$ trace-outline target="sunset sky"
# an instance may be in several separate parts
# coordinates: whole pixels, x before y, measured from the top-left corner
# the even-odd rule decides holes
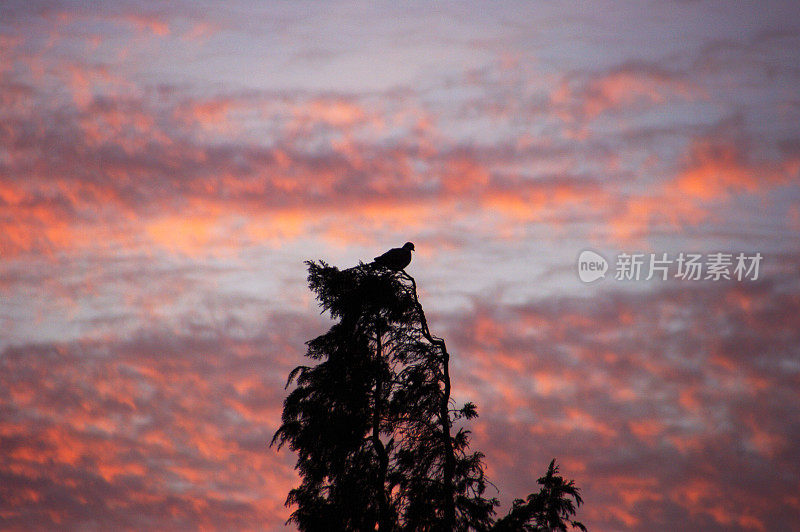
[[[504,514],[513,498],[528,495],[554,456],[586,500],[577,515],[592,531],[800,530],[800,12],[796,1],[424,2],[420,3],[3,1],[0,5],[0,529],[286,529],[285,495],[297,482],[292,452],[267,447],[279,421],[287,372],[304,361],[305,343],[331,326],[306,286],[304,260],[321,259],[344,269],[411,240],[417,248],[411,266],[433,333],[448,340],[454,398],[478,404],[471,449],[482,450]],[[615,280],[618,254],[720,253],[763,255],[757,279],[686,280]],[[605,278],[586,285],[577,278],[577,255],[589,248],[611,263]]]

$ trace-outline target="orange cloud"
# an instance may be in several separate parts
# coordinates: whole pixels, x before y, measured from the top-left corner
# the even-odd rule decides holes
[[[168,22],[159,17],[154,15],[134,14],[126,14],[120,19],[132,25],[142,32],[146,31],[160,37],[168,36],[170,33],[170,28]]]
[[[619,213],[612,215],[609,224],[615,238],[623,242],[640,239],[656,229],[677,231],[687,226],[696,225],[714,216],[715,210],[713,203],[725,202],[742,195],[763,195],[779,186],[789,183],[798,177],[798,163],[793,157],[786,157],[778,162],[751,163],[746,160],[740,150],[731,144],[714,142],[707,139],[695,139],[690,148],[684,168],[672,179],[656,185],[654,189],[632,194],[620,201],[621,209]]]
[[[566,78],[551,91],[550,99],[554,106],[556,114],[567,123],[585,120],[593,120],[605,112],[636,109],[637,107],[658,105],[675,100],[689,100],[699,97],[705,97],[704,92],[689,81],[681,77],[649,65],[626,65],[595,76],[589,76]]]
[[[648,72],[622,71],[610,73],[590,83],[587,89],[587,96],[584,102],[584,112],[589,118],[593,118],[607,110],[630,105],[642,100],[655,104],[662,103],[668,99],[678,97],[685,99],[692,97],[693,90],[689,83],[675,79],[669,76]]]
[[[705,140],[698,140],[691,146],[687,168],[680,173],[670,187],[676,197],[682,197],[704,201],[723,199],[735,194],[762,192],[784,183],[797,176],[796,162],[792,160],[785,160],[779,164],[750,164],[744,160],[739,150],[728,144],[719,144]]]

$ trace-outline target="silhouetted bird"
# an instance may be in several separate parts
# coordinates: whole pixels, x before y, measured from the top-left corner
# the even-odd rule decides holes
[[[374,258],[375,264],[386,267],[390,269],[398,271],[404,269],[410,263],[412,256],[411,252],[415,249],[413,243],[407,241],[402,248],[393,248],[381,255]]]

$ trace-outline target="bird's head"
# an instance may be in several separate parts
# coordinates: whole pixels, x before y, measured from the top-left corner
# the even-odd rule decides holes
[[[408,242],[403,245],[403,249],[406,249],[411,251],[415,250],[414,244],[410,242]]]

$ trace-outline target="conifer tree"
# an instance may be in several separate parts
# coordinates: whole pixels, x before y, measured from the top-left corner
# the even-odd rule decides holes
[[[307,356],[318,363],[312,366],[299,366],[290,373],[286,386],[296,383],[284,402],[281,424],[271,444],[286,445],[298,455],[296,467],[303,481],[288,493],[287,505],[295,508],[289,519],[304,531],[329,530],[402,530],[483,531],[491,529],[498,500],[484,496],[488,482],[484,475],[483,453],[469,451],[469,430],[454,427],[455,421],[477,417],[476,405],[469,403],[456,408],[450,398],[449,355],[444,340],[431,334],[411,276],[369,263],[342,271],[321,261],[307,262],[309,287],[335,322],[326,333],[308,342]],[[515,524],[524,514],[518,509],[506,522]]]

